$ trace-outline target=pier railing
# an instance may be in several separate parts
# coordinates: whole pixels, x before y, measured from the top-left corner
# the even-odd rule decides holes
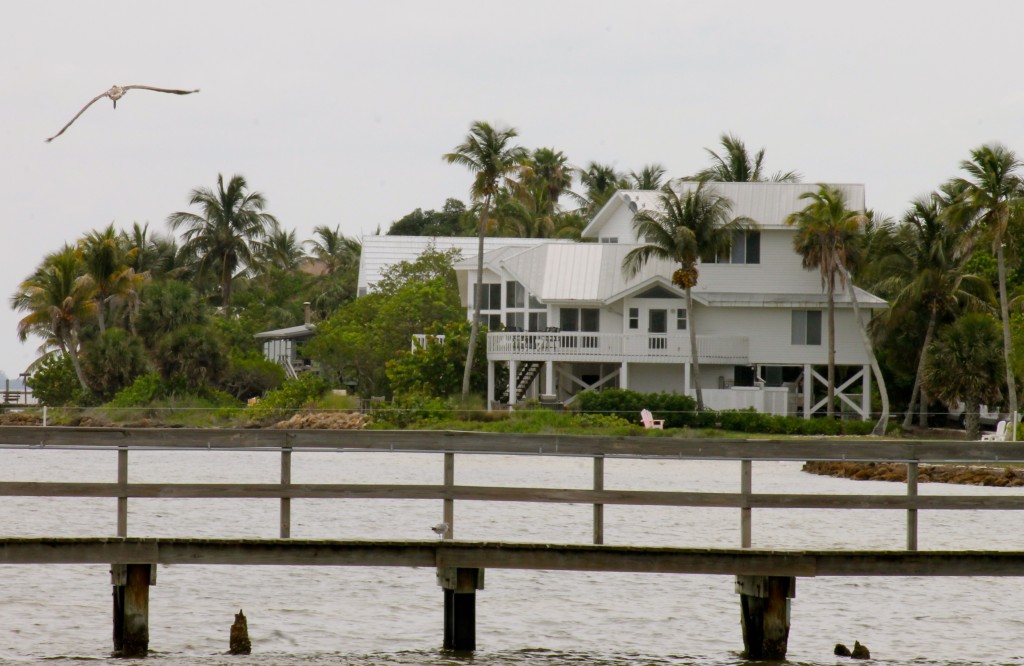
[[[918,512],[924,510],[1024,510],[1024,495],[918,495],[918,473],[920,464],[994,464],[1024,462],[1024,443],[1004,442],[841,440],[810,439],[786,440],[679,439],[666,437],[602,437],[425,431],[143,429],[32,427],[0,427],[1,448],[40,450],[85,449],[118,451],[116,483],[0,481],[0,496],[117,498],[116,535],[127,537],[130,498],[260,498],[280,501],[280,538],[291,538],[291,500],[301,498],[442,500],[447,539],[455,536],[454,502],[476,501],[592,504],[593,544],[604,543],[604,506],[613,505],[736,508],[739,512],[741,547],[751,548],[753,509],[884,509],[906,511],[906,550],[918,548]],[[906,494],[848,494],[754,493],[752,479],[754,461],[860,461],[905,463],[907,467]],[[276,483],[129,483],[129,457],[131,453],[158,450],[198,450],[271,451],[280,454],[280,481]],[[350,484],[292,483],[292,454],[310,451],[431,453],[444,456],[443,478],[436,484]],[[582,456],[593,460],[593,483],[591,488],[548,488],[457,485],[454,480],[457,455]],[[616,458],[691,460],[732,460],[740,462],[739,492],[703,492],[605,488],[605,460]]]
[[[933,463],[1024,463],[1024,444],[1018,442],[676,439],[669,437],[599,437],[418,431],[226,430],[0,427],[0,461],[5,449],[58,450],[109,450],[118,452],[116,483],[0,481],[0,496],[117,497],[117,537],[0,539],[0,564],[111,563],[115,654],[134,657],[148,654],[148,595],[159,564],[201,564],[435,567],[444,596],[444,648],[475,650],[475,599],[487,568],[735,574],[747,659],[785,659],[796,576],[1024,576],[1024,551],[917,551],[917,515],[920,510],[1024,510],[1024,494],[973,496],[918,496],[918,466]],[[891,509],[907,512],[907,550],[809,551],[755,549],[750,546],[754,508]],[[291,500],[298,498],[377,498],[443,501],[442,540],[377,541],[291,540]],[[128,537],[129,499],[146,498],[266,498],[280,501],[280,539],[182,539]],[[593,504],[593,545],[453,541],[455,501],[576,503]],[[606,504],[738,508],[741,528],[741,548],[707,549],[603,545]],[[908,467],[905,495],[753,493],[754,461],[865,461],[905,463]],[[273,451],[280,454],[280,483],[130,483],[129,455],[157,450]],[[291,482],[292,455],[306,451],[430,453],[443,456],[443,480],[437,484],[312,484]],[[471,455],[577,456],[593,459],[593,485],[584,489],[472,486],[455,484],[456,456]],[[740,491],[731,493],[605,489],[605,461],[617,458],[668,460],[732,460],[740,463]]]

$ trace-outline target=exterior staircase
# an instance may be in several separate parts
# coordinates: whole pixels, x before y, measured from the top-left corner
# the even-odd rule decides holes
[[[526,361],[521,363],[516,378],[516,400],[518,401],[522,399],[533,382],[536,378],[544,362],[542,361]],[[498,397],[497,402],[505,404],[509,403],[509,389],[507,385]]]

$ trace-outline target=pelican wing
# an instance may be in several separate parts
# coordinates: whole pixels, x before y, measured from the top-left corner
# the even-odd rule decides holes
[[[108,93],[104,92],[96,96],[80,109],[76,115],[54,135],[46,139],[46,142],[50,142],[65,132],[65,130],[79,118],[89,107],[102,98],[106,97]]]
[[[199,89],[191,90],[168,89],[141,85],[129,85],[121,87],[125,90],[136,89],[143,89],[152,91],[182,95],[195,93],[199,92]]]

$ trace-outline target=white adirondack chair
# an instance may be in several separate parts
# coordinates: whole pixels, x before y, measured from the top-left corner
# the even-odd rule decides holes
[[[647,409],[643,409],[641,412],[641,417],[644,427],[650,429],[664,429],[664,419],[654,419],[651,411]]]

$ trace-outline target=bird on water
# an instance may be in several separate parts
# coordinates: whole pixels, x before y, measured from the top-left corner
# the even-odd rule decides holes
[[[122,86],[114,85],[108,90],[98,95],[85,104],[71,120],[54,135],[46,139],[46,142],[50,142],[62,134],[92,105],[99,100],[105,97],[111,99],[115,109],[118,100],[124,96],[128,90],[137,89],[149,90],[157,92],[167,93],[179,95],[185,95],[199,92],[199,89],[191,90],[168,89],[142,85],[132,85]]]

